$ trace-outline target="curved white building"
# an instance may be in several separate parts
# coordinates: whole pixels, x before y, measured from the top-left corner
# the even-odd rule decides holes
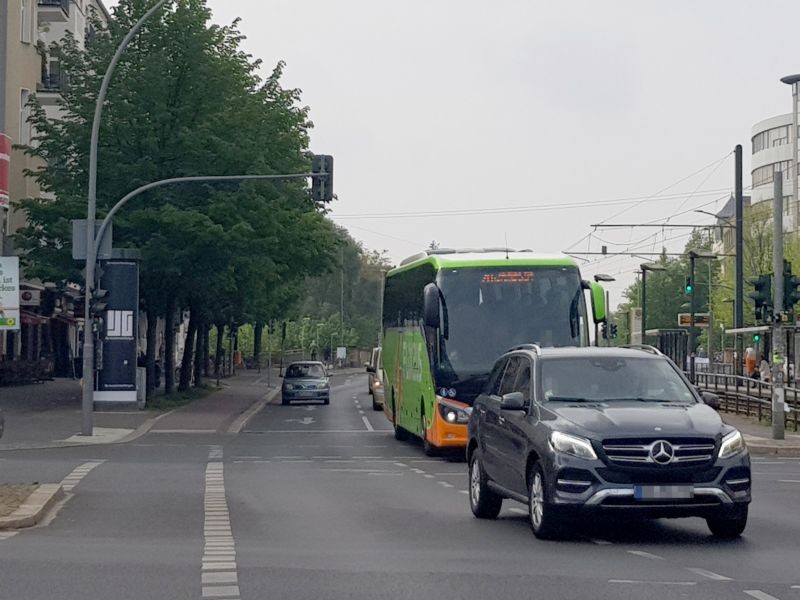
[[[793,142],[791,135],[793,117],[790,112],[763,120],[752,127],[752,139],[751,177],[752,187],[751,195],[753,204],[773,200],[773,174],[777,171],[783,172],[784,218],[784,229],[792,231],[796,229],[798,208],[794,189],[796,180],[792,158]]]

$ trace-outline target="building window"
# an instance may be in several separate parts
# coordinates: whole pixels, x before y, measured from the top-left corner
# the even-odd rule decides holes
[[[26,89],[22,89],[20,93],[20,118],[19,141],[20,144],[29,144],[31,139],[31,126],[29,122],[30,114],[30,107],[27,105],[30,98],[30,91]]]
[[[21,21],[20,19],[21,27],[21,41],[25,43],[30,43],[32,34],[32,11],[31,0],[21,0]]]
[[[774,173],[778,171],[782,171],[784,180],[789,180],[791,177],[792,161],[788,160],[763,166],[752,171],[752,183],[753,187],[764,185],[772,182]]]

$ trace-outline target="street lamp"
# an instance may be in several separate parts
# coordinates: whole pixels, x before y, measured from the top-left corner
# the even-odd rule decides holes
[[[794,184],[793,187],[792,199],[796,206],[800,199],[798,192],[798,183],[799,179],[798,174],[798,145],[798,127],[800,124],[798,121],[798,104],[800,93],[800,74],[795,74],[782,77],[780,81],[785,84],[792,86],[792,98],[793,102],[792,109],[792,131],[790,136],[792,143],[792,165],[795,170],[792,180]],[[795,207],[795,211],[799,210]]]
[[[595,274],[593,277],[596,283],[605,282],[611,282],[616,281],[615,277],[607,274]],[[610,324],[610,320],[608,316],[610,312],[609,292],[606,288],[605,294],[606,322],[606,328]],[[595,342],[596,346],[600,346],[598,328],[599,324],[595,322]],[[610,341],[607,342],[610,346]]]
[[[718,259],[717,254],[710,251],[699,249],[701,250],[692,250],[688,253],[690,261],[690,281],[693,286],[690,296],[690,319],[689,342],[690,366],[690,379],[693,384],[697,381],[695,375],[696,373],[695,364],[696,352],[696,338],[697,334],[695,324],[696,302],[696,286],[694,286],[695,276],[695,261],[698,259]],[[709,281],[709,297],[710,295],[710,279]]]
[[[645,343],[646,329],[646,273],[649,271],[653,272],[666,270],[666,266],[655,263],[641,263],[640,267],[642,275],[642,305],[641,328],[641,340],[643,345]]]

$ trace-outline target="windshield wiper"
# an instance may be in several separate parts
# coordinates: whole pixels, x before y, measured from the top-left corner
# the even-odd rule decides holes
[[[581,397],[561,396],[551,396],[546,399],[549,401],[572,402],[598,402],[598,400]]]
[[[675,402],[679,402],[678,400],[662,399],[655,398],[633,397],[620,397],[616,398],[607,398],[603,401],[628,401],[647,402],[666,403]]]

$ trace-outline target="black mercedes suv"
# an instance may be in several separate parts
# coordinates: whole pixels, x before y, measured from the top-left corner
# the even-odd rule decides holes
[[[470,417],[467,456],[469,468],[469,500],[476,518],[496,518],[506,497],[527,504],[531,528],[538,538],[555,537],[567,520],[595,512],[622,513],[650,518],[698,516],[705,518],[712,533],[723,537],[738,537],[746,527],[751,482],[750,459],[741,432],[726,424],[670,360],[652,347],[624,348],[540,348],[534,344],[514,348],[498,360],[483,393],[476,400]]]

